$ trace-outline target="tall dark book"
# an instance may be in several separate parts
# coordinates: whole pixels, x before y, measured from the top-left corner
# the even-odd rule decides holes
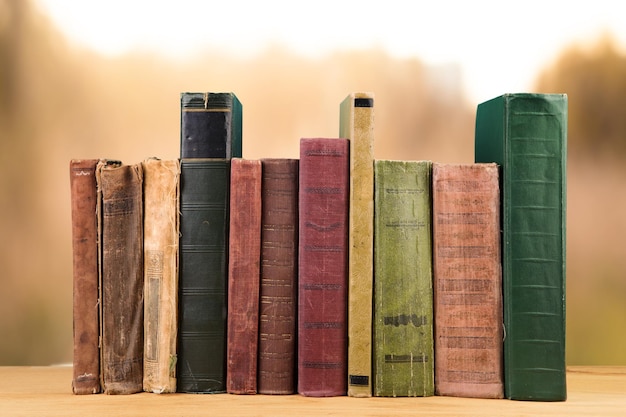
[[[97,178],[100,195],[101,219],[101,301],[102,305],[101,346],[102,383],[105,394],[129,394],[143,391],[143,348],[144,338],[143,319],[144,315],[143,294],[143,229],[142,168],[141,164],[127,165],[111,161],[102,161],[97,168]]]
[[[234,158],[231,162],[230,215],[229,244],[228,289],[227,350],[227,392],[233,394],[255,394],[257,390],[257,361],[260,271],[261,219],[261,162],[257,160],[249,160]]]
[[[494,162],[501,166],[502,251],[504,319],[504,347],[505,397],[513,399],[524,400],[561,401],[566,399],[565,344],[566,223],[566,159],[567,137],[567,96],[563,94],[504,94],[478,105],[476,119],[475,162]]]
[[[299,201],[299,289],[298,312],[298,393],[308,396],[338,396],[347,394],[347,252],[349,165],[349,144],[347,139],[314,138],[300,140]]]
[[[226,392],[226,335],[228,244],[230,159],[181,159],[181,166],[179,285],[179,334],[177,380],[177,391],[196,393]]]
[[[431,211],[431,178],[432,162],[426,161],[376,160],[374,167],[375,199],[374,230],[374,313],[373,328],[374,334],[373,353],[374,395],[382,397],[419,396],[429,396],[434,395],[432,256]]]
[[[73,373],[72,386],[74,394],[95,394],[101,391],[100,383],[99,314],[99,272],[98,253],[99,249],[98,234],[96,168],[98,159],[72,159],[70,165],[71,215],[73,263]]]
[[[500,240],[500,202],[497,164],[446,164],[434,163],[433,168],[433,259],[435,346],[435,389],[437,395],[485,398],[503,398],[502,337],[502,294]]]
[[[299,159],[262,159],[261,263],[258,360],[258,392],[262,394],[293,394],[296,389],[296,348],[298,248],[298,191]]]
[[[340,106],[340,136],[350,140],[350,180],[348,250],[349,262],[348,277],[348,395],[356,397],[369,397],[372,393],[371,375],[372,371],[372,313],[373,291],[373,257],[374,177],[374,95],[370,93],[352,93],[343,100]]]
[[[144,176],[144,309],[144,366],[143,387],[146,392],[162,393],[175,392],[176,388],[177,333],[178,325],[178,259],[179,237],[179,187],[180,165],[178,160],[162,160],[155,158],[148,158],[142,164]]]
[[[181,159],[192,158],[229,158],[242,156],[242,105],[236,96],[232,93],[215,93],[183,92],[181,96],[181,134],[180,153]]]

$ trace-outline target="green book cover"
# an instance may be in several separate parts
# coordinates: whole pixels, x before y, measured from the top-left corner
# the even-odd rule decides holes
[[[195,393],[217,393],[226,391],[227,296],[228,274],[230,159],[181,159],[180,198],[179,284],[179,313],[177,375],[177,391]]]
[[[371,397],[372,339],[373,256],[373,215],[374,173],[373,169],[374,115],[374,97],[372,93],[352,93],[343,100],[340,106],[340,137],[350,139],[350,186],[348,244],[348,354],[348,395],[355,397]]]
[[[375,195],[374,232],[374,396],[429,396],[434,394],[433,296],[432,279],[431,190],[432,163],[428,161],[393,161],[377,160],[374,164]]]
[[[494,162],[501,166],[503,292],[505,337],[504,346],[505,396],[510,399],[548,401],[561,401],[566,399],[565,346],[566,219],[566,152],[567,130],[567,96],[562,94],[504,94],[478,105],[476,120],[475,162]]]

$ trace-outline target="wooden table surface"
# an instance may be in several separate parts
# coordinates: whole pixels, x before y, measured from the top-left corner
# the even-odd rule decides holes
[[[77,396],[71,393],[72,369],[68,366],[48,367],[0,367],[0,416],[184,416],[313,416],[320,415],[343,416],[504,416],[626,416],[626,367],[568,367],[567,379],[568,387],[568,399],[564,402],[534,402],[443,397],[409,398],[352,398],[346,397],[310,398],[297,395],[280,396],[258,395],[243,396],[224,394],[159,394],[143,393],[124,396],[98,395]]]

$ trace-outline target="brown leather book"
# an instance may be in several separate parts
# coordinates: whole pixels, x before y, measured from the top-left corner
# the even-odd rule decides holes
[[[178,160],[160,160],[153,157],[142,162],[143,176],[144,210],[144,361],[143,387],[144,391],[158,393],[176,392],[176,382],[178,289],[179,207],[179,187],[180,165]]]
[[[119,162],[104,161],[98,164],[97,173],[101,210],[101,296],[102,300],[101,349],[101,364],[102,386],[106,394],[129,394],[143,391],[143,232],[142,175],[142,165],[123,165]]]
[[[98,223],[97,210],[97,192],[95,174],[98,159],[75,159],[70,161],[71,208],[73,265],[73,375],[72,386],[74,394],[94,394],[101,392],[100,381],[99,318],[98,236],[97,231]]]
[[[486,398],[503,398],[503,327],[499,189],[497,164],[463,164],[459,165],[433,164],[433,238],[435,341],[435,389],[437,395]]]
[[[298,392],[307,396],[338,396],[347,394],[347,272],[348,210],[349,143],[347,139],[314,138],[300,140],[299,200],[299,277],[298,324]]]
[[[255,394],[257,390],[257,360],[259,297],[260,263],[261,205],[261,162],[257,160],[247,160],[233,157],[231,165],[230,214],[229,244],[228,285],[227,348],[227,363],[226,384],[227,392],[233,394]]]
[[[262,159],[262,199],[261,256],[258,367],[258,392],[262,394],[293,394],[295,390],[295,368],[297,281],[298,223],[298,171],[299,161],[295,159],[269,159]]]

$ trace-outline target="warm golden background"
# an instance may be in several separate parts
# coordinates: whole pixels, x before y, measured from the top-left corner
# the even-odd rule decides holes
[[[339,102],[351,91],[373,91],[376,95],[376,159],[428,159],[441,162],[472,162],[476,98],[469,97],[461,69],[455,65],[427,65],[418,57],[397,57],[381,46],[337,50],[311,57],[275,43],[245,56],[224,53],[223,49],[206,49],[201,53],[177,58],[143,50],[106,55],[69,38],[32,0],[0,0],[0,365],[31,365],[65,363],[72,361],[72,266],[69,181],[69,159],[107,157],[134,164],[150,156],[177,158],[179,153],[179,95],[181,91],[235,91],[244,106],[244,158],[297,157],[299,137],[337,136]],[[545,61],[543,68],[529,78],[534,80],[528,91],[568,93],[569,97],[567,336],[567,364],[626,364],[626,166],[626,51],[610,32],[597,33],[582,43],[574,40]],[[568,21],[566,8],[555,20]],[[233,32],[238,30],[236,16],[231,16]],[[111,35],[116,31],[115,21],[110,24]],[[529,30],[543,30],[529,22]],[[492,37],[507,37],[506,31]],[[298,17],[306,20],[306,9]],[[427,41],[438,43],[437,35]],[[493,55],[503,53],[494,47]]]

